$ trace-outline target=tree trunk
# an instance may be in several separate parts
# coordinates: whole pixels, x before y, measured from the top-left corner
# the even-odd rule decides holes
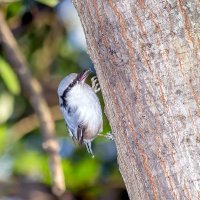
[[[146,1],[140,0],[72,0],[79,14],[85,32],[89,53],[96,69],[105,102],[106,113],[110,123],[117,147],[119,168],[128,191],[130,199],[142,200],[155,199],[190,199],[195,200],[200,198],[200,66],[200,2],[196,0],[174,0],[158,1],[150,0]]]

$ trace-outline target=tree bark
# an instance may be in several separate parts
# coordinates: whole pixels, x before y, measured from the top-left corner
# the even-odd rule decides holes
[[[88,52],[95,66],[104,98],[106,113],[110,123],[117,147],[119,168],[128,191],[130,199],[170,199],[190,199],[195,200],[200,198],[200,66],[200,2],[196,0],[169,0],[163,1],[123,0],[72,0],[78,12],[84,29],[88,47]]]

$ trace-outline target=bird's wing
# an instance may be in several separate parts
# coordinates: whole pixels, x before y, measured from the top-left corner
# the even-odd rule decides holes
[[[77,108],[75,107],[70,107],[69,105],[66,107],[61,109],[69,131],[70,136],[74,139],[75,138],[81,145],[83,142],[83,135],[86,129],[86,128],[79,119],[79,116],[77,112]]]
[[[78,126],[77,133],[77,139],[80,145],[84,144],[83,143],[83,136],[85,132],[86,128],[83,124],[79,124]]]

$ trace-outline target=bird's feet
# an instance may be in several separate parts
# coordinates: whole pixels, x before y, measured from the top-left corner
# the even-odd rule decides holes
[[[100,87],[97,76],[95,76],[91,78],[92,86],[92,88],[96,94],[98,92],[101,90]]]
[[[104,134],[100,134],[99,132],[98,136],[106,137],[107,138],[114,141],[114,135],[109,132],[105,135]]]
[[[95,157],[92,150],[91,145],[91,141],[84,141],[86,147],[89,154],[91,154],[92,158],[94,158]]]

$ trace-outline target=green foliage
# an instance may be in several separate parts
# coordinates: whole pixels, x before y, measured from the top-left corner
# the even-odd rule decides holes
[[[34,180],[38,179],[37,180],[43,181],[48,184],[50,184],[51,180],[50,179],[50,173],[48,165],[48,161],[47,156],[44,155],[39,152],[33,150],[27,149],[26,149],[20,154],[15,154],[15,157],[13,167],[13,171],[14,171],[16,175],[20,175],[27,176],[32,179]]]
[[[14,94],[15,94],[15,95],[20,93],[20,85],[15,73],[13,71],[10,65],[1,57],[0,58],[0,75],[4,83],[7,87],[10,92]]]
[[[7,138],[6,131],[7,130],[6,125],[0,125],[0,156],[4,153],[6,146],[7,142]]]
[[[59,1],[57,0],[37,0],[37,2],[39,2],[51,7],[52,7],[56,6]]]
[[[95,183],[100,173],[100,166],[95,159],[92,159],[91,157],[87,157],[82,159],[78,162],[73,162],[73,163],[68,160],[63,160],[63,165],[64,171],[66,175],[66,179],[68,187],[69,187],[73,190],[79,190],[84,188],[82,187],[88,187]]]
[[[7,121],[11,116],[13,112],[14,101],[14,97],[10,94],[4,91],[4,93],[3,91],[0,95],[0,123],[3,123]]]
[[[22,1],[17,1],[19,2],[14,2],[9,4],[7,7],[6,17],[9,19],[10,18],[15,17],[13,16],[18,16],[22,11],[23,10],[23,6]]]

